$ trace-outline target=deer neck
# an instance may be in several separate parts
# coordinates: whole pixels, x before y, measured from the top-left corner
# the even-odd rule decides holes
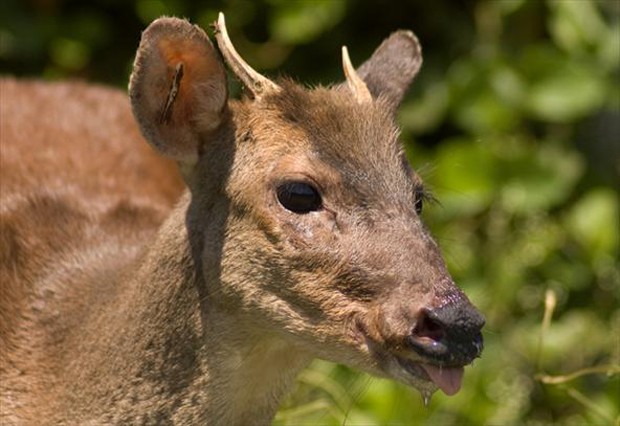
[[[158,419],[191,424],[205,421],[209,424],[268,424],[274,416],[281,398],[294,381],[295,376],[311,360],[307,355],[280,338],[257,329],[255,325],[218,305],[209,289],[212,285],[196,266],[196,244],[189,240],[185,212],[189,205],[187,198],[161,228],[157,241],[145,255],[135,277],[128,282],[127,289],[110,303],[106,312],[93,321],[85,339],[80,337],[78,350],[88,351],[90,347],[101,347],[101,340],[105,342],[104,350],[87,358],[86,365],[75,365],[73,370],[81,372],[76,379],[85,388],[74,390],[75,403],[89,409],[87,395],[94,381],[100,384],[91,396],[93,402],[99,400],[102,393],[110,396],[110,406],[101,410],[116,416],[105,420],[127,422]]]

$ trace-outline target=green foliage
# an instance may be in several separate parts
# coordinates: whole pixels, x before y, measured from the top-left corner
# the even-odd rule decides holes
[[[484,357],[468,368],[462,392],[451,398],[437,393],[427,408],[418,393],[387,380],[374,378],[319,360],[301,375],[298,385],[277,416],[276,425],[310,424],[620,424],[620,237],[618,188],[620,180],[620,3],[615,0],[526,0],[406,2],[338,1],[230,0],[205,3],[186,0],[94,0],[90,2],[53,0],[3,2],[0,20],[0,64],[2,72],[49,77],[79,77],[124,86],[141,29],[160,14],[184,15],[206,27],[220,9],[226,13],[234,42],[249,62],[269,73],[279,68],[303,81],[330,82],[341,78],[339,46],[347,43],[357,64],[390,32],[400,27],[414,29],[424,45],[425,65],[410,95],[405,100],[398,115],[409,156],[440,203],[427,207],[424,217],[443,248],[453,277],[487,316]]]
[[[284,0],[269,0],[274,7],[274,12],[271,17],[270,22],[270,29],[275,39],[284,43],[291,44],[301,44],[306,43],[314,39],[322,33],[329,30],[341,20],[344,14],[346,3],[341,1],[293,2]]]

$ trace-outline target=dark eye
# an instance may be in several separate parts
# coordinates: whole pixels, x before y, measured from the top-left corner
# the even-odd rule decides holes
[[[302,214],[321,209],[322,203],[321,196],[316,188],[309,184],[301,182],[286,182],[277,187],[277,198],[281,205],[288,210],[298,214]]]
[[[415,194],[414,207],[417,214],[420,215],[422,212],[424,204],[425,194],[423,189],[416,189]]]

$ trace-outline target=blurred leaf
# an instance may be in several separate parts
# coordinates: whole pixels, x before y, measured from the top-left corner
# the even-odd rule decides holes
[[[277,40],[284,43],[297,44],[301,44],[309,42],[331,28],[342,19],[346,10],[346,1],[302,1],[270,0],[270,3],[275,6],[270,22],[271,32]]]
[[[503,100],[509,105],[519,105],[523,100],[524,96],[524,92],[526,89],[525,84],[522,78],[513,67],[503,63],[496,64],[490,77],[490,84],[497,96]]]
[[[139,0],[135,2],[135,7],[136,13],[144,24],[147,25],[154,20],[162,16],[176,16],[181,17],[185,15],[184,11],[186,10],[185,3],[181,0]]]
[[[566,224],[573,237],[584,246],[589,254],[595,258],[603,256],[611,256],[617,259],[620,240],[620,227],[619,223],[620,213],[618,202],[618,194],[609,189],[602,188],[593,190],[583,196],[575,205],[568,214],[566,218]]]
[[[423,133],[433,130],[444,120],[449,104],[449,99],[447,87],[444,82],[435,82],[437,83],[427,85],[423,90],[421,98],[414,99],[407,101],[400,106],[398,113],[398,121],[402,127],[409,131],[416,133]]]
[[[456,121],[460,127],[473,134],[485,134],[510,130],[518,122],[517,111],[514,102],[520,98],[523,88],[518,76],[509,68],[495,62],[489,63],[481,63],[470,60],[460,61],[450,69],[449,78],[452,100],[451,98],[452,111]]]
[[[620,23],[617,23],[609,28],[599,46],[598,53],[600,64],[611,72],[617,72],[620,68]]]
[[[549,28],[554,39],[559,46],[570,52],[577,53],[591,49],[596,46],[605,39],[607,29],[596,3],[592,1],[580,1],[548,0],[551,12]]]
[[[517,11],[523,7],[526,4],[527,0],[511,0],[507,1],[503,1],[497,2],[500,12],[505,15],[508,15]]]
[[[512,213],[524,213],[545,210],[555,206],[564,201],[570,194],[582,172],[583,168],[580,159],[575,153],[564,151],[553,145],[544,145],[538,149],[523,146],[516,155],[509,159],[502,159],[500,169],[501,179],[503,183],[501,190],[501,202],[506,211]]]
[[[143,23],[147,25],[155,19],[168,13],[168,10],[163,0],[139,0],[135,2],[135,7],[137,15],[138,15]]]
[[[584,116],[601,105],[605,97],[605,87],[596,75],[578,72],[575,68],[574,72],[566,69],[566,74],[555,76],[536,84],[531,88],[527,105],[532,113],[539,118],[551,121],[566,121]]]
[[[476,95],[468,96],[467,101],[456,108],[455,115],[456,120],[462,128],[467,130],[472,133],[481,134],[497,131],[502,131],[512,128],[516,122],[516,116],[513,108],[511,108],[487,88],[480,87]]]
[[[273,425],[280,425],[299,424],[300,422],[307,423],[312,418],[316,416],[323,421],[327,420],[326,415],[333,408],[329,400],[318,399],[305,404],[298,404],[291,408],[283,409],[279,410],[273,422]]]
[[[83,41],[65,38],[57,38],[52,41],[50,54],[55,63],[64,69],[72,71],[79,70],[84,67],[90,58],[90,48]]]
[[[518,423],[523,412],[527,412],[530,403],[529,398],[531,394],[533,385],[531,378],[525,375],[514,366],[510,365],[506,365],[499,369],[497,376],[491,378],[492,384],[488,387],[490,395],[496,403],[493,415],[487,420],[489,424],[497,424],[501,425]]]
[[[0,58],[4,59],[8,59],[11,52],[15,50],[17,45],[17,40],[15,36],[11,32],[4,28],[0,28]]]
[[[563,374],[578,369],[583,366],[591,366],[603,356],[610,356],[609,335],[609,325],[602,321],[593,313],[588,310],[572,310],[553,321],[551,326],[545,335],[542,344],[542,350],[543,370],[551,374]],[[537,335],[528,337],[528,349],[533,355],[538,350]],[[516,333],[513,337],[513,345],[523,347],[523,340]],[[567,351],[571,352],[573,356],[567,357]]]
[[[445,259],[449,269],[454,276],[458,279],[461,285],[463,284],[460,280],[463,275],[467,277],[467,272],[473,268],[477,259],[477,253],[480,243],[476,237],[475,230],[462,221],[452,221],[450,220],[434,232],[435,237],[443,250]],[[436,208],[442,210],[442,205]]]
[[[555,50],[539,46],[526,49],[521,61],[521,66],[529,85],[525,102],[525,107],[535,118],[555,122],[565,122],[583,117],[601,107],[606,98],[608,88],[606,82],[595,67],[564,56]]]
[[[479,212],[488,207],[495,191],[496,174],[495,165],[490,152],[483,144],[466,139],[454,139],[443,144],[438,151],[435,166],[435,175],[432,180],[432,185],[442,206],[441,212],[450,216],[458,214],[463,215],[469,215]]]

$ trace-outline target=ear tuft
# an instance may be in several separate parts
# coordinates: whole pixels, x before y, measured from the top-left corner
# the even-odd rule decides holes
[[[222,63],[212,44],[203,30],[185,20],[174,18],[160,18],[152,23],[143,33],[129,84],[129,91],[134,114],[146,139],[162,153],[179,161],[190,164],[195,163],[204,137],[217,128],[222,123],[223,112],[227,99],[227,89],[226,76]]]
[[[378,47],[370,58],[358,68],[357,73],[365,82],[372,95],[376,98],[380,96],[386,98],[394,109],[399,105],[411,83],[421,67],[422,61],[421,47],[415,35],[411,31],[401,30],[392,34]]]

